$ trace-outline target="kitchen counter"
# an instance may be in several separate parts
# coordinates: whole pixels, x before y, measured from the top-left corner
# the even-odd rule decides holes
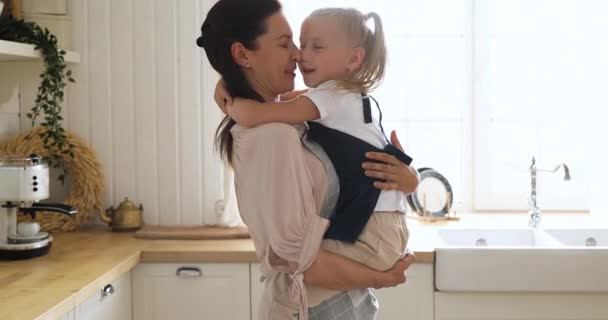
[[[54,235],[53,247],[47,256],[28,260],[16,261],[0,261],[0,319],[54,319],[68,312],[83,302],[106,285],[142,262],[163,262],[167,263],[184,262],[224,262],[247,263],[256,261],[253,243],[249,240],[148,240],[134,238],[133,233],[112,233],[105,227],[69,233],[62,233]],[[411,240],[410,247],[416,254],[418,263],[433,263],[434,255],[432,244],[421,239],[418,245]]]

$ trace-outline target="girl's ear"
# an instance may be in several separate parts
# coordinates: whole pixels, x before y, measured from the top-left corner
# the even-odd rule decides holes
[[[365,49],[361,47],[356,47],[354,49],[348,64],[347,63],[347,68],[349,72],[353,72],[359,68],[363,62],[365,58]]]
[[[248,51],[241,42],[236,42],[231,45],[231,53],[232,57],[235,62],[243,67],[249,68],[250,66],[248,55]]]

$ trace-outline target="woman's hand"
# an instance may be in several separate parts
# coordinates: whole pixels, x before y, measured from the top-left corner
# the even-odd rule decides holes
[[[414,253],[407,253],[405,257],[397,262],[392,268],[384,272],[382,277],[375,288],[378,289],[388,287],[393,287],[403,283],[407,280],[406,274],[406,270],[410,265],[414,263],[416,259]]]
[[[228,93],[226,86],[226,84],[223,79],[221,79],[217,82],[214,94],[214,99],[216,103],[224,114],[228,116],[227,105],[232,104],[233,97]]]
[[[413,168],[403,163],[393,156],[382,152],[368,152],[365,156],[369,159],[376,160],[384,163],[365,162],[361,165],[365,171],[365,175],[371,177],[385,180],[386,182],[377,181],[373,183],[375,187],[382,190],[399,190],[404,193],[408,194],[415,191],[419,182],[419,177],[417,171]],[[391,143],[402,151],[404,151],[396,135],[396,131],[391,131]]]

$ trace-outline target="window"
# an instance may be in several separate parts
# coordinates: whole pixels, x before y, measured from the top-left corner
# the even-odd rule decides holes
[[[538,183],[540,204],[544,210],[585,210],[589,209],[590,155],[585,142],[591,138],[589,129],[590,101],[602,101],[601,91],[592,89],[588,83],[598,83],[605,75],[597,71],[605,56],[590,54],[599,39],[606,39],[608,32],[594,24],[601,18],[599,12],[606,12],[608,5],[600,1],[580,1],[570,0],[548,1],[436,0],[432,1],[350,0],[288,0],[283,2],[285,13],[292,26],[297,44],[301,21],[314,9],[331,6],[354,7],[364,12],[375,11],[381,16],[387,41],[388,65],[385,83],[373,94],[379,101],[384,114],[384,126],[387,131],[396,130],[406,151],[414,157],[415,167],[432,167],[445,175],[452,185],[456,210],[475,211],[498,210],[526,210],[530,183],[528,168],[534,155],[540,167],[550,169],[560,162],[568,163],[572,173],[572,181],[562,184],[560,174],[539,174]],[[304,87],[299,78],[296,86]]]

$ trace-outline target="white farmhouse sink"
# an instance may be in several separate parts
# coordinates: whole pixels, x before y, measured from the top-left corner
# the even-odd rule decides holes
[[[519,247],[558,246],[561,244],[546,233],[538,230],[526,228],[527,229],[441,229],[437,231],[442,244],[448,247],[470,248],[473,247],[490,247],[494,248],[499,247]]]
[[[436,286],[438,291],[457,292],[608,292],[608,248],[597,247],[593,248],[567,246],[545,231],[528,229],[443,229],[438,231],[440,242],[436,249]],[[569,239],[565,232],[559,234],[560,238]],[[600,241],[606,241],[608,238],[600,238]]]
[[[555,229],[553,230],[546,230],[546,232],[562,243],[567,246],[592,247],[608,247],[608,229]]]

